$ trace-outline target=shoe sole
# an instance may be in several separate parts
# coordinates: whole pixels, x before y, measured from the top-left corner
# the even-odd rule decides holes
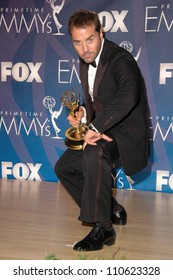
[[[116,238],[117,237],[112,237],[114,238],[111,238],[105,241],[104,245],[110,246],[114,245]]]
[[[107,239],[104,243],[102,247],[98,247],[94,249],[92,249],[84,250],[73,247],[73,250],[80,252],[87,252],[98,251],[102,249],[103,249],[104,245],[109,246],[111,246],[115,244],[116,236],[114,237],[110,237],[110,239]]]
[[[112,220],[112,224],[117,225],[121,225],[119,226],[123,225],[126,225],[127,221],[127,220],[124,221],[120,220],[117,222],[113,222]]]

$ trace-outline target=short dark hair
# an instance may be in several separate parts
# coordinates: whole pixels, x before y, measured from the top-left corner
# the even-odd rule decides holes
[[[81,28],[85,28],[85,26],[94,25],[95,27],[95,31],[100,32],[101,26],[101,24],[98,16],[96,12],[87,10],[78,10],[80,11],[76,11],[70,18],[68,24],[68,30],[71,36],[71,31],[73,27]]]

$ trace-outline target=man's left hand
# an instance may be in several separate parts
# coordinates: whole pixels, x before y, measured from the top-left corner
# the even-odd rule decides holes
[[[89,129],[86,133],[84,137],[84,139],[83,150],[84,150],[87,144],[95,146],[97,145],[97,141],[101,139],[103,139],[109,142],[113,141],[113,139],[109,137],[105,134],[100,134],[99,132],[95,132],[95,131]]]

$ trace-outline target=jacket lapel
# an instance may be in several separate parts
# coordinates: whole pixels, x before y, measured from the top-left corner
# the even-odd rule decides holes
[[[100,57],[99,64],[97,70],[95,79],[93,92],[95,100],[95,103],[97,103],[97,98],[95,98],[98,94],[98,87],[102,79],[108,65],[110,56],[111,54],[110,45],[109,41],[105,39],[102,52]],[[87,112],[87,117],[89,122],[90,122],[94,113],[93,103],[89,94],[88,85],[88,66],[81,58],[80,61],[80,77],[83,90],[85,97],[86,106]]]
[[[106,70],[108,63],[107,61],[107,63],[103,65],[101,61],[102,60],[100,60],[97,70],[95,78],[93,92],[93,96],[95,97],[97,96],[98,88],[99,85]]]

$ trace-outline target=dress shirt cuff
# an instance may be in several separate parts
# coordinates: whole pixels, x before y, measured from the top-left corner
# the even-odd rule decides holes
[[[82,108],[84,115],[81,119],[81,123],[86,123],[87,122],[86,115],[86,111],[85,107],[81,106],[79,107]]]
[[[94,131],[99,133],[99,132],[96,128],[91,122],[89,125],[89,129],[90,129]]]

